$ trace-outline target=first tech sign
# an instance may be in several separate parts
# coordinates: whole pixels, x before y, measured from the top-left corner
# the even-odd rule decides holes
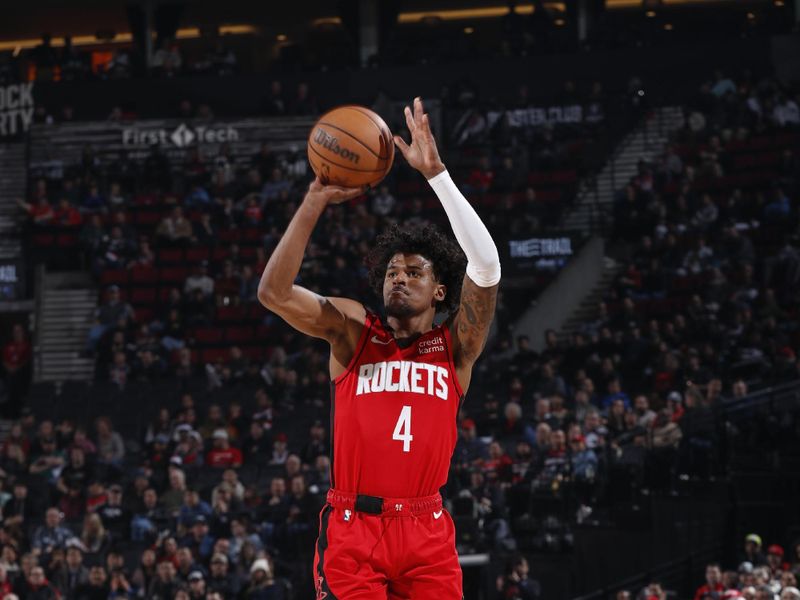
[[[33,89],[34,83],[26,83],[10,85],[0,87],[0,137],[12,137],[27,131],[32,123],[34,108]]]
[[[196,144],[213,144],[239,141],[240,136],[236,128],[229,125],[201,125],[190,127],[182,123],[173,128],[161,127],[128,127],[122,130],[122,145],[127,146],[174,146],[178,148],[186,148]]]

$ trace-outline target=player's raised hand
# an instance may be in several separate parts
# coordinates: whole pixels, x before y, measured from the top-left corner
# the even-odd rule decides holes
[[[343,203],[365,193],[365,188],[348,188],[332,185],[326,185],[321,182],[319,178],[315,178],[313,182],[310,184],[307,196],[313,199],[318,199],[326,205]]]
[[[424,111],[421,97],[416,97],[413,104],[413,109],[405,107],[404,112],[407,126],[411,136],[411,144],[407,144],[400,136],[394,136],[394,142],[409,164],[429,180],[446,169],[441,159],[430,126],[428,115]]]

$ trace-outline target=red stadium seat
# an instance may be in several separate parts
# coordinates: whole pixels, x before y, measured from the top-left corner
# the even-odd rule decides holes
[[[221,262],[229,256],[229,249],[222,247],[218,247],[213,249],[212,260],[215,262]]]
[[[159,263],[174,264],[180,264],[184,263],[184,253],[182,249],[171,249],[165,248],[159,250],[158,255]]]
[[[251,361],[255,361],[259,362],[263,360],[264,354],[264,349],[260,346],[247,346],[241,348],[243,355],[250,359]]]
[[[131,269],[131,282],[138,284],[153,284],[157,282],[158,278],[158,273],[156,269],[152,267],[138,266]]]
[[[185,280],[188,274],[188,269],[184,267],[167,267],[159,269],[159,281],[182,284]]]
[[[100,279],[103,286],[116,285],[122,286],[127,285],[129,277],[129,271],[125,269],[109,269],[102,272]]]
[[[202,363],[213,363],[220,359],[224,360],[227,359],[229,351],[227,349],[217,348],[210,348],[202,351],[200,355]]]
[[[154,310],[150,308],[141,307],[137,307],[135,311],[136,320],[141,323],[146,323],[153,320],[154,314]]]
[[[135,215],[133,220],[135,224],[142,226],[150,226],[155,224],[161,220],[161,216],[158,212],[147,210],[139,210]]]
[[[185,259],[187,262],[192,264],[200,262],[204,260],[208,260],[210,253],[209,248],[205,247],[199,247],[195,248],[190,248],[185,251]]]
[[[51,246],[54,242],[55,236],[51,234],[35,234],[32,239],[35,246]]]
[[[218,320],[227,322],[244,321],[247,317],[247,307],[227,306],[222,306],[217,309],[217,316]]]
[[[218,344],[222,342],[224,334],[224,329],[211,327],[202,327],[196,329],[193,336],[197,344],[202,345]]]
[[[247,242],[260,242],[263,235],[260,230],[256,228],[251,227],[243,230],[243,234],[240,239]]]
[[[76,234],[68,233],[64,233],[57,236],[56,243],[59,247],[64,248],[70,248],[74,247],[78,245],[78,237]]]
[[[218,232],[217,238],[222,242],[227,242],[231,243],[235,242],[239,242],[241,234],[240,230],[234,229],[225,230]]]
[[[135,305],[148,304],[155,304],[157,295],[155,288],[135,288],[130,291],[130,302]]]
[[[251,342],[254,336],[253,329],[249,327],[230,327],[226,329],[225,336],[225,341],[229,343],[240,344]]]

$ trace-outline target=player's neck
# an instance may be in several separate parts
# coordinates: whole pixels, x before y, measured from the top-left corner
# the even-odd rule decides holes
[[[425,313],[404,317],[387,316],[386,321],[394,338],[399,340],[415,338],[431,330],[433,326],[433,321],[435,314],[431,311],[426,311]]]

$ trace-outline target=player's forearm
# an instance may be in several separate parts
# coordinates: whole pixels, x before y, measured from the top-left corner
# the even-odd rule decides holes
[[[264,306],[274,305],[289,297],[295,280],[301,267],[304,254],[312,232],[318,220],[325,208],[325,203],[318,198],[307,196],[298,209],[291,221],[286,231],[271,256],[263,272],[258,289],[258,298]]]
[[[479,287],[492,287],[500,281],[501,270],[498,251],[491,235],[476,212],[456,186],[446,170],[429,179],[429,183],[439,199],[447,215],[456,238],[468,260],[467,274]]]

